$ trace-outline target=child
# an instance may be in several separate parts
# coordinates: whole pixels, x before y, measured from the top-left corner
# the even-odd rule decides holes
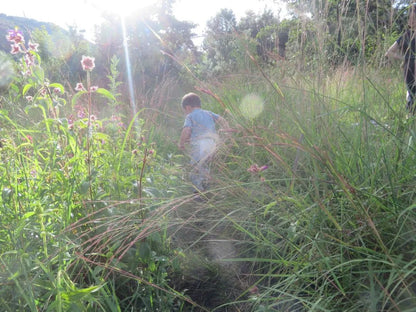
[[[416,4],[414,3],[409,7],[408,20],[408,28],[394,43],[388,50],[385,55],[387,57],[402,60],[404,61],[403,67],[404,71],[404,77],[407,88],[407,98],[406,96],[407,104],[406,106],[409,113],[414,114],[415,112],[414,100],[416,93],[416,84],[415,79],[416,71],[415,67],[416,63],[416,41],[415,37],[416,33]]]
[[[191,147],[190,155],[191,157],[191,166],[190,179],[196,192],[206,191],[210,171],[209,166],[216,149],[219,138],[216,132],[216,122],[223,128],[228,128],[228,124],[224,118],[210,111],[201,109],[201,101],[199,96],[194,93],[187,93],[182,99],[182,107],[186,115],[184,125],[180,137],[179,148],[185,151],[185,145],[189,143]]]

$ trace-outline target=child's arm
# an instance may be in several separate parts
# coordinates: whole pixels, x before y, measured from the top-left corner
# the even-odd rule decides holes
[[[178,144],[179,149],[184,150],[185,148],[185,143],[186,145],[189,141],[191,136],[191,128],[189,127],[184,127],[181,133],[179,145]]]

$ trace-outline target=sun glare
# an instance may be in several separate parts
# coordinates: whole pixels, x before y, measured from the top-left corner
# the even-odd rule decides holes
[[[103,13],[109,14],[113,14],[118,15],[122,17],[125,17],[134,12],[144,8],[155,4],[156,0],[142,0],[138,1],[124,0],[92,0],[88,2],[90,2],[93,7]]]

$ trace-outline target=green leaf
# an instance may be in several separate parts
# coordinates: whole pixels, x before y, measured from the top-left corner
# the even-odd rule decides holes
[[[39,83],[43,85],[45,77],[44,79],[44,73],[43,69],[39,66],[35,66],[34,68],[33,66],[33,75],[37,78]]]
[[[139,257],[142,259],[148,259],[150,258],[150,254],[151,250],[149,246],[146,242],[142,242],[139,247]]]
[[[153,242],[158,244],[162,244],[162,238],[160,234],[161,233],[155,232],[149,235],[149,239]]]
[[[58,88],[62,94],[63,94],[65,90],[63,85],[59,83],[52,83],[48,86],[52,88]]]
[[[30,212],[25,213],[22,217],[22,219],[26,219],[29,218],[35,214],[36,213],[32,211]]]
[[[275,208],[273,207],[277,206],[277,202],[275,201],[274,201],[270,203],[265,206],[264,215],[266,216],[271,208]]]
[[[23,89],[22,93],[23,97],[33,86],[33,84],[26,84]]]
[[[16,93],[20,92],[19,91],[19,87],[15,84],[11,84],[9,88],[11,89]]]
[[[150,263],[148,265],[149,270],[152,272],[156,271],[157,267],[154,261],[150,261]]]
[[[111,100],[116,101],[116,99],[113,95],[112,93],[107,90],[103,88],[100,88],[95,92],[99,93],[99,94],[104,96]]]
[[[85,181],[81,184],[80,188],[79,192],[81,193],[79,194],[86,194],[88,191],[90,186],[90,182],[89,181]]]

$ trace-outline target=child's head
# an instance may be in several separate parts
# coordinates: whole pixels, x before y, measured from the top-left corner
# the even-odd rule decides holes
[[[193,107],[201,107],[201,100],[199,96],[197,94],[193,93],[187,93],[182,99],[182,103],[181,101],[182,107],[183,108],[184,108],[188,106]]]

